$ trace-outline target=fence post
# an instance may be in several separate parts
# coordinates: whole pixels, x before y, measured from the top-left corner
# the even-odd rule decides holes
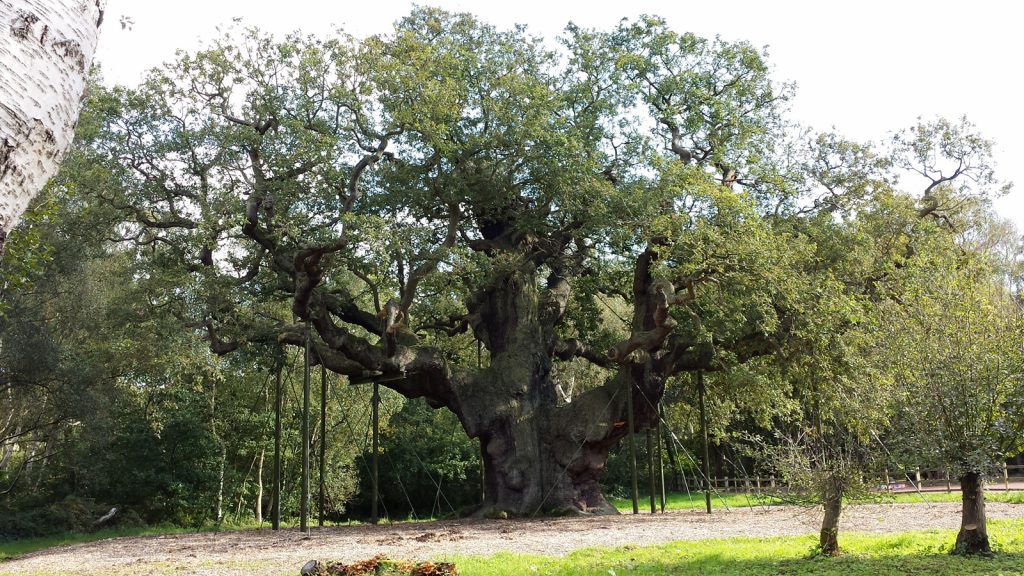
[[[325,500],[326,496],[325,489],[326,457],[327,437],[328,433],[327,416],[327,406],[328,388],[326,368],[321,359],[321,429],[320,446],[318,512],[318,526],[323,527],[325,519]]]
[[[662,428],[663,424],[661,418],[662,406],[659,400],[658,407],[658,419],[655,430],[655,438],[654,442],[657,452],[658,473],[660,492],[660,512],[665,513],[666,498],[665,481],[662,442]]]
[[[275,425],[274,448],[274,480],[272,493],[273,503],[271,511],[272,530],[279,530],[280,526],[282,461],[282,418],[283,396],[282,379],[283,359],[276,367],[275,396]]]

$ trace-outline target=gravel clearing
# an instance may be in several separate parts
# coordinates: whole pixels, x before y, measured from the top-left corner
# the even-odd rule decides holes
[[[596,546],[647,545],[670,541],[743,536],[759,537],[818,533],[820,511],[794,507],[718,510],[710,516],[696,511],[677,511],[653,516],[649,514],[594,517],[516,520],[460,520],[369,526],[341,526],[316,529],[307,537],[294,530],[252,530],[233,532],[121,538],[49,549],[0,563],[0,574],[150,575],[181,574],[208,576],[273,576],[298,573],[300,567],[310,559],[352,561],[382,554],[395,559],[442,561],[456,555],[489,555],[502,551],[563,556],[577,549]],[[840,527],[844,531],[887,533],[933,528],[957,529],[959,522],[959,503],[860,505],[845,509]],[[987,503],[988,518],[1024,518],[1024,505]]]

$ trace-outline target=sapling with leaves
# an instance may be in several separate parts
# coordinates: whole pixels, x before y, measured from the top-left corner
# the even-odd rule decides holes
[[[748,451],[767,468],[780,475],[791,489],[785,496],[787,501],[795,504],[822,507],[823,513],[817,549],[822,555],[835,556],[840,555],[839,536],[839,523],[845,501],[868,499],[872,497],[871,482],[866,480],[866,471],[871,470],[874,460],[873,446],[865,439],[859,438],[850,431],[835,429],[834,425],[828,430],[797,426],[792,428],[792,436],[779,433],[773,438],[748,438]]]
[[[992,240],[1006,235],[1005,226],[988,216],[992,199],[1008,192],[1013,185],[997,180],[991,155],[993,144],[981,136],[967,119],[954,122],[942,118],[919,123],[893,138],[892,161],[913,182],[921,182],[921,192],[911,196],[893,196],[882,208],[861,217],[872,229],[888,265],[875,275],[871,289],[879,304],[871,316],[878,329],[876,361],[893,378],[907,408],[898,413],[887,440],[899,460],[925,463],[952,471],[959,478],[963,499],[962,521],[954,552],[968,554],[991,552],[984,519],[984,474],[999,462],[1019,451],[1022,416],[1019,400],[1021,383],[1020,318],[1019,301],[1012,291],[1020,284],[1012,277],[1020,259],[996,251],[1020,244]]]
[[[775,360],[775,377],[790,393],[788,400],[793,410],[778,410],[776,434],[771,437],[749,437],[754,453],[763,465],[780,473],[793,490],[789,496],[800,501],[822,506],[824,512],[819,540],[820,553],[832,556],[839,554],[838,530],[844,500],[856,500],[868,496],[873,471],[880,467],[879,451],[874,439],[874,432],[886,426],[893,408],[891,387],[884,375],[874,368],[869,359],[870,348],[864,345],[873,338],[872,327],[864,322],[867,311],[873,304],[845,283],[827,273],[820,272],[807,278],[814,286],[807,286],[806,299],[790,316],[794,326]],[[838,269],[843,262],[834,262]]]
[[[984,477],[1021,450],[1024,431],[1024,356],[1021,349],[1021,312],[1019,302],[980,254],[948,248],[919,254],[901,274],[906,287],[898,302],[880,308],[877,322],[884,333],[879,357],[889,365],[908,409],[901,413],[889,441],[903,455],[952,472],[960,483],[963,504],[961,526],[952,552],[966,554],[991,553],[985,518]]]

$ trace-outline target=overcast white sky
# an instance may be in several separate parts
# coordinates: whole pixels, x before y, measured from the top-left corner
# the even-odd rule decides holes
[[[500,28],[523,22],[534,33],[553,39],[569,21],[588,27],[610,28],[622,18],[646,13],[664,16],[676,30],[767,46],[778,80],[794,80],[799,87],[791,109],[796,120],[819,129],[834,127],[845,136],[860,140],[879,140],[922,117],[967,115],[985,136],[996,142],[997,175],[1018,185],[1011,195],[997,202],[997,209],[1024,230],[1024,99],[1021,94],[1024,53],[1024,3],[1013,0],[933,1],[916,0],[802,1],[717,0],[711,3],[682,0],[585,1],[533,0],[500,1],[437,0],[420,3],[473,13]],[[214,27],[241,16],[246,24],[281,33],[297,30],[326,34],[338,26],[358,36],[386,31],[392,22],[409,12],[412,3],[398,0],[355,1],[351,0],[176,0],[172,2],[110,0],[97,56],[108,82],[135,84],[145,70],[170,59],[178,48],[192,49],[215,34]],[[123,14],[135,21],[131,31],[123,31],[117,23]]]

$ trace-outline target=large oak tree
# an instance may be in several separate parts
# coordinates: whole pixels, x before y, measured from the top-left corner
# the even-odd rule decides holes
[[[794,229],[771,224],[800,211],[802,178],[785,143],[783,108],[791,88],[772,82],[763,54],[748,45],[673,33],[659,19],[645,18],[605,33],[568,27],[561,51],[552,51],[521,29],[502,32],[466,16],[418,8],[389,34],[357,40],[343,34],[327,40],[295,35],[279,42],[249,30],[155,71],[139,89],[115,89],[96,96],[91,111],[103,128],[85,144],[105,176],[91,178],[88,192],[123,219],[115,239],[137,246],[140,283],[151,285],[152,303],[205,333],[214,352],[224,354],[259,343],[312,344],[314,361],[341,375],[375,378],[387,387],[452,411],[481,447],[488,505],[517,514],[544,509],[610,511],[598,484],[610,447],[625,435],[630,395],[638,429],[657,421],[656,403],[671,377],[692,370],[717,370],[775,350],[804,283],[787,279],[800,252]],[[604,379],[576,394],[559,394],[560,365],[587,363]],[[475,340],[486,352],[480,362],[467,361]],[[290,303],[291,317],[282,317],[280,303]]]

